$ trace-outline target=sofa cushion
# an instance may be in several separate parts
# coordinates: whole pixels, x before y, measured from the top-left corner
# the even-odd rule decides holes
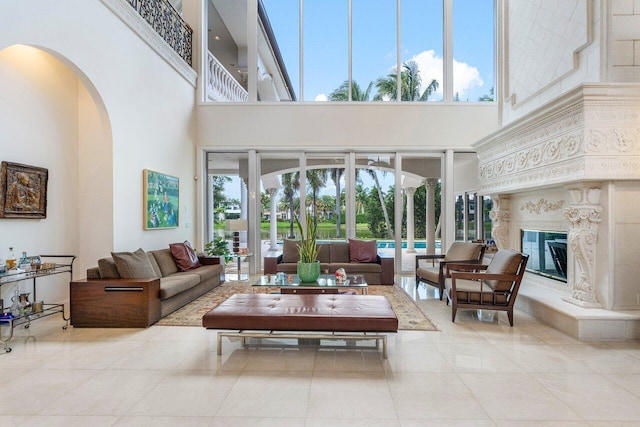
[[[170,249],[166,248],[166,249],[151,251],[156,260],[162,274],[162,278],[168,276],[179,271],[171,253]]]
[[[330,244],[317,244],[318,251],[318,255],[317,259],[322,263],[330,263]]]
[[[300,243],[300,241],[291,240],[287,239],[284,239],[283,246],[283,256],[282,263],[297,263],[299,260],[299,250],[298,246]]]
[[[169,245],[172,255],[177,266],[180,271],[188,271],[201,266],[201,265],[195,252],[188,241],[181,243],[173,243]]]
[[[120,276],[117,269],[113,258],[103,258],[98,260],[98,267],[100,275],[100,278],[105,279],[116,279],[120,278]]]
[[[344,242],[332,242],[330,245],[330,264],[339,263],[350,263],[349,251],[349,247],[348,243]]]
[[[502,249],[496,252],[492,260],[486,270],[486,274],[505,274],[516,275],[521,260],[521,256],[520,252],[510,249]],[[508,291],[513,283],[513,281],[507,281],[488,280],[484,281],[495,291]]]
[[[482,248],[482,244],[477,243],[463,242],[454,242],[449,248],[445,256],[444,261],[462,261],[477,260],[479,257]]]
[[[147,252],[147,256],[150,262],[155,273],[155,277],[157,278],[161,278],[162,274],[158,264],[154,256],[151,252]]]
[[[199,275],[191,272],[186,272],[182,273],[178,272],[166,277],[161,278],[160,283],[160,299],[163,300],[169,298],[185,291],[199,284],[201,280]]]
[[[197,274],[200,276],[201,281],[205,281],[215,277],[219,277],[223,270],[222,265],[216,264],[218,265],[204,265],[188,272],[190,273]]]
[[[145,251],[141,248],[140,248],[134,252],[112,252],[112,256],[118,272],[121,278],[155,278],[155,273]]]
[[[377,244],[376,240],[368,241],[353,239],[349,239],[349,256],[350,262],[361,263],[366,263],[375,262],[377,259]]]

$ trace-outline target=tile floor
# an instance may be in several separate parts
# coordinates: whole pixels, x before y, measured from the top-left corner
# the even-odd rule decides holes
[[[389,360],[383,360],[378,352],[369,350],[261,349],[242,349],[238,342],[224,342],[223,355],[217,358],[215,332],[196,327],[153,327],[146,329],[61,329],[60,318],[47,318],[17,332],[11,353],[0,353],[0,380],[5,391],[0,395],[0,426],[174,426],[502,426],[640,426],[640,342],[580,342],[517,311],[513,329],[502,312],[494,322],[480,322],[472,311],[460,312],[456,324],[451,324],[449,307],[435,298],[433,288],[415,290],[413,279],[405,278],[403,283],[439,327],[439,332],[402,331],[389,337]]]

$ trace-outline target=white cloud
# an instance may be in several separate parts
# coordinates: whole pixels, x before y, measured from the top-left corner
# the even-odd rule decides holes
[[[427,50],[415,55],[410,59],[417,63],[422,78],[423,86],[428,85],[435,78],[439,85],[438,90],[429,98],[433,100],[438,100],[443,98],[443,58],[435,54],[435,50]],[[469,90],[476,87],[482,87],[484,83],[477,68],[463,62],[459,62],[454,59],[453,62],[454,86],[454,96],[457,92],[461,100],[466,100],[466,95]],[[424,86],[420,89],[424,91]]]
[[[321,93],[315,97],[314,101],[327,101],[329,100],[327,95],[323,93]]]

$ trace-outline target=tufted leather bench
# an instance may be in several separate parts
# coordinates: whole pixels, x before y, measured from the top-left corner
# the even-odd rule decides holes
[[[372,335],[367,333],[397,332],[398,319],[386,297],[373,295],[281,294],[235,294],[203,316],[203,326],[208,329],[239,330],[235,333],[218,331],[218,354],[221,354],[221,336],[234,336],[264,338],[279,337],[284,338],[355,339],[353,340],[374,339],[383,341],[383,354],[386,359],[386,335]],[[315,334],[306,335],[301,332],[329,332],[327,335]],[[357,332],[365,335],[344,335],[348,333]],[[267,332],[248,332],[246,331],[269,331]],[[288,330],[288,333],[277,333]]]

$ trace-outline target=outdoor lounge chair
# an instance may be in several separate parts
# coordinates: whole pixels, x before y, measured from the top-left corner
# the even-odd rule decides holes
[[[453,242],[446,254],[430,255],[416,255],[416,288],[422,282],[440,288],[440,300],[442,300],[444,289],[444,281],[445,265],[450,262],[465,263],[481,263],[483,258],[486,246],[480,243],[462,242]],[[425,260],[430,260],[430,262],[425,262]]]
[[[449,276],[445,281],[447,300],[447,305],[451,300],[452,306],[452,322],[455,322],[456,313],[458,308],[507,311],[510,326],[513,326],[513,311],[516,298],[529,256],[511,249],[499,249],[489,265],[482,265],[450,263],[447,266]]]

